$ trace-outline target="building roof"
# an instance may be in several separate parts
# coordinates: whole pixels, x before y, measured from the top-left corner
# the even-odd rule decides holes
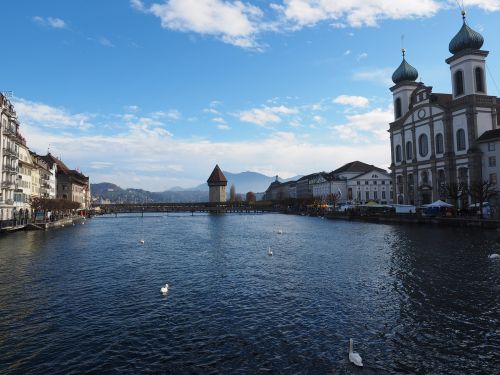
[[[410,81],[415,82],[418,77],[418,71],[411,65],[406,61],[405,56],[405,51],[403,48],[403,59],[400,65],[395,71],[392,76],[392,81],[396,84],[406,81]]]
[[[359,161],[354,161],[349,163],[348,163],[332,172],[330,172],[334,175],[347,172],[354,173],[365,173],[374,170],[381,172],[388,173],[385,170]]]
[[[216,165],[213,171],[207,181],[208,184],[220,184],[222,183],[227,185],[227,180],[222,171],[218,165]]]
[[[478,143],[492,140],[500,138],[500,128],[498,129],[496,129],[487,131],[480,136],[477,140]]]
[[[466,22],[465,16],[465,12],[462,12],[463,21],[463,25],[459,31],[449,43],[449,51],[454,55],[460,52],[468,49],[475,50],[479,50],[482,46],[484,42],[484,39],[482,35],[469,27]]]

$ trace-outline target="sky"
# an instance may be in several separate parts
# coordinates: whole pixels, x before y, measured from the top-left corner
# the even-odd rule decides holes
[[[407,61],[419,70],[419,80],[433,87],[434,92],[450,93],[451,89],[449,67],[444,60],[449,57],[448,44],[463,24],[456,0],[246,0],[71,0],[16,0],[3,3],[0,91],[10,92],[21,123],[20,130],[32,150],[43,155],[49,150],[68,165],[90,176],[91,182],[113,182],[125,188],[133,187],[161,191],[174,187],[193,187],[205,181],[217,162],[225,172],[253,171],[284,178],[320,171],[330,171],[350,161],[358,160],[385,168],[390,166],[389,124],[393,119],[391,76],[400,63],[402,45],[407,51]],[[468,24],[486,38],[483,48],[490,51],[487,61],[488,95],[500,96],[500,0],[463,0]]]

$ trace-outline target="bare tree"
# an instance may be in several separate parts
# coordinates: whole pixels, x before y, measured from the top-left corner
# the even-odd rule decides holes
[[[339,193],[331,193],[327,196],[327,200],[329,204],[333,205],[334,209],[335,209],[341,197],[341,194]]]
[[[445,197],[451,200],[456,209],[460,199],[467,195],[467,185],[462,182],[450,182],[440,186],[440,195]]]
[[[492,198],[498,195],[498,191],[495,189],[497,185],[488,180],[478,180],[471,183],[467,190],[468,194],[471,198],[474,203],[479,205],[479,213],[481,220],[483,217],[483,208],[484,202],[488,202]]]

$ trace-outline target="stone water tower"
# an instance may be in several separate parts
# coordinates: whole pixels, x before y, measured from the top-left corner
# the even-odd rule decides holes
[[[226,192],[227,180],[222,171],[218,165],[216,165],[213,171],[207,181],[209,188],[209,199],[210,203],[226,203]]]

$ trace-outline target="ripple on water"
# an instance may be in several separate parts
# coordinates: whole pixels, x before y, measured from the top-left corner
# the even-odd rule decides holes
[[[493,233],[423,227],[393,226],[319,220],[315,218],[278,215],[178,216],[99,218],[63,231],[17,233],[0,239],[0,372],[27,374],[52,373],[245,373],[358,373],[347,361],[348,339],[352,337],[365,365],[364,373],[490,373],[498,364],[498,278],[500,268],[486,257],[495,246]],[[163,297],[158,290],[168,281],[170,293]],[[267,246],[272,246],[274,257],[267,256]],[[138,245],[138,239],[145,237],[145,245]]]

